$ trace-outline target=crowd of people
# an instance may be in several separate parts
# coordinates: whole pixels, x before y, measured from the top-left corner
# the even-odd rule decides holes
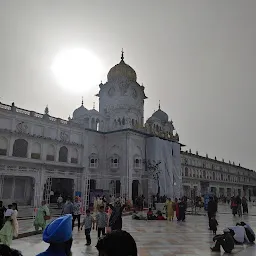
[[[51,217],[49,209],[45,201],[42,201],[41,206],[37,209],[34,221],[34,226],[36,231],[43,230],[43,240],[49,244],[49,248],[39,256],[50,256],[54,255],[65,256],[71,255],[72,241],[72,232],[77,221],[78,231],[84,230],[86,242],[86,246],[90,246],[92,242],[91,235],[91,231],[96,229],[98,240],[96,247],[101,255],[107,256],[124,255],[122,247],[128,245],[127,250],[130,256],[137,255],[137,249],[135,241],[130,234],[122,230],[122,213],[127,207],[127,202],[119,199],[115,200],[107,200],[104,196],[98,197],[94,199],[93,210],[87,209],[82,220],[82,205],[78,197],[75,197],[74,203],[69,196],[64,204],[62,201],[62,208],[61,217],[50,222]],[[214,234],[213,240],[216,244],[210,249],[213,251],[220,251],[221,246],[225,252],[230,253],[234,248],[235,244],[252,243],[255,241],[255,235],[248,223],[241,222],[233,226],[228,227],[223,230],[223,234],[217,234],[218,224],[216,217],[218,209],[218,199],[215,197],[210,197],[207,204],[208,222],[209,228]],[[172,221],[176,218],[177,221],[186,221],[187,199],[186,197],[179,199],[172,200],[166,197],[161,197],[161,203],[165,198],[164,208],[162,211],[150,208],[148,210],[146,216],[136,211],[143,211],[144,207],[144,197],[138,197],[136,201],[132,218],[138,220],[163,220]],[[18,213],[17,203],[4,207],[0,200],[0,255],[22,255],[19,251],[10,248],[13,238],[18,236],[18,223],[17,219]],[[230,199],[231,212],[240,216],[248,212],[248,208],[247,201],[243,198],[237,196]]]

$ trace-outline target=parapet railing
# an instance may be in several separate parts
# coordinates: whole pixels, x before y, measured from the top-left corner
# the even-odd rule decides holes
[[[8,111],[14,112],[20,114],[37,118],[41,119],[45,119],[44,118],[52,122],[58,122],[62,124],[67,125],[68,123],[68,121],[60,118],[53,117],[47,114],[43,114],[28,110],[16,107],[15,105],[8,105],[0,102],[0,109],[2,109]]]

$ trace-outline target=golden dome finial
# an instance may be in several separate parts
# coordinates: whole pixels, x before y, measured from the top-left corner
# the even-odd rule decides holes
[[[121,56],[121,60],[124,61],[124,52],[122,47]]]

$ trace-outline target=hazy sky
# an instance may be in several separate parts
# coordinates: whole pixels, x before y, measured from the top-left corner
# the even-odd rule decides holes
[[[81,96],[83,95],[86,108],[92,108],[94,100],[98,105],[98,99],[91,96],[99,90],[96,83],[91,94],[74,94],[59,88],[50,68],[54,57],[62,48],[85,48],[95,53],[104,65],[105,75],[101,78],[105,83],[108,70],[120,60],[120,51],[123,46],[125,53],[125,61],[136,70],[139,83],[144,83],[147,98],[145,105],[145,117],[148,118],[157,107],[160,98],[162,107],[173,120],[181,141],[194,151],[198,150],[200,154],[208,153],[210,157],[223,158],[250,168],[255,168],[256,124],[255,110],[256,106],[255,98],[256,94],[256,1],[252,0],[200,0],[163,0],[159,1],[147,0],[68,1],[60,0],[0,0],[0,101],[10,104],[13,100],[18,107],[42,112],[48,103],[51,115],[66,119],[81,103]]]

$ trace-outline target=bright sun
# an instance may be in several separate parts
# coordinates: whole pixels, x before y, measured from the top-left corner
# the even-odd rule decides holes
[[[99,59],[92,53],[84,49],[68,49],[70,50],[65,50],[56,55],[52,64],[51,68],[56,78],[58,83],[61,87],[74,93],[85,92],[89,91],[100,82],[102,74],[103,67]]]

